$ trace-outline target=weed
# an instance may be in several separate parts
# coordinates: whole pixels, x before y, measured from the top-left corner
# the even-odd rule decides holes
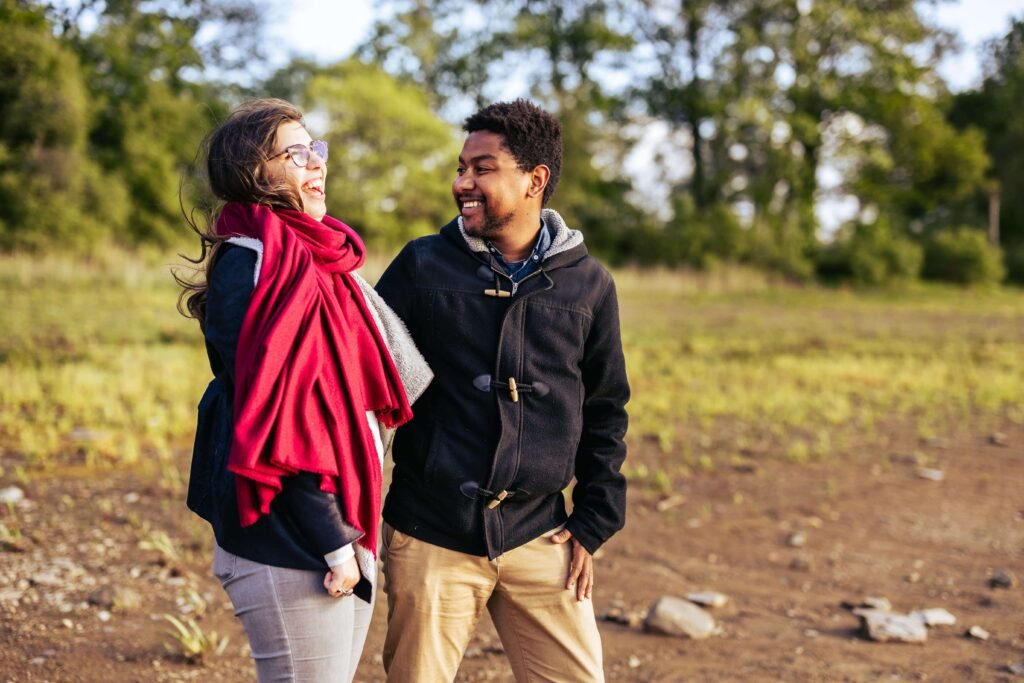
[[[173,542],[165,531],[159,530],[155,531],[151,531],[148,536],[139,542],[139,548],[146,550],[153,550],[158,552],[165,561],[172,562],[177,562],[179,558],[178,552],[174,546]]]
[[[169,652],[179,654],[191,662],[201,661],[204,657],[210,654],[221,655],[229,643],[229,638],[220,636],[215,632],[205,633],[196,621],[188,616],[182,619],[170,614],[165,613],[162,617],[174,627],[166,632],[174,641],[176,645],[165,645]]]

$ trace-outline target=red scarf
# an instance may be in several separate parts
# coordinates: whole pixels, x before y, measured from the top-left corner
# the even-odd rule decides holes
[[[281,478],[305,471],[321,474],[321,489],[341,496],[344,520],[364,533],[359,543],[376,556],[377,520],[380,510],[381,466],[365,412],[372,410],[388,428],[408,421],[413,414],[393,361],[351,272],[361,267],[366,256],[363,241],[350,227],[326,215],[322,223],[303,213],[249,204],[227,203],[215,226],[219,235],[252,237],[263,243],[262,265],[239,336],[235,367],[234,432],[227,468],[234,473],[241,524],[247,527],[269,512],[271,501],[282,488]]]

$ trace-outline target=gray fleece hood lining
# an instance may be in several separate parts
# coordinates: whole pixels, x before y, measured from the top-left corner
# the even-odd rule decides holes
[[[552,241],[551,245],[545,254],[544,261],[555,255],[569,250],[584,243],[582,232],[568,227],[562,217],[554,209],[543,209],[541,217],[548,227],[551,234]],[[472,252],[487,252],[488,250],[485,240],[468,235],[464,228],[462,215],[457,218],[459,231]]]

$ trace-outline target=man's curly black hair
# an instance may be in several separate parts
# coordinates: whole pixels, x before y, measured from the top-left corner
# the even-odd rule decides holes
[[[466,119],[463,128],[466,132],[488,131],[504,136],[504,146],[515,159],[520,170],[527,172],[542,164],[550,168],[550,176],[542,198],[542,205],[546,205],[554,192],[560,176],[562,157],[561,126],[555,117],[525,99],[518,99],[511,102],[499,102],[491,104]]]

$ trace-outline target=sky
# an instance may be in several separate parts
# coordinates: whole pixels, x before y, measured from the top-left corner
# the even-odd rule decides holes
[[[323,0],[285,0],[275,4],[274,16],[270,17],[272,41],[291,46],[293,52],[312,58],[322,63],[332,63],[345,57],[366,37],[373,18],[373,6],[371,0],[348,0],[344,2],[327,2]],[[1008,30],[1011,17],[1024,17],[1024,0],[947,0],[935,6],[922,5],[922,11],[939,25],[953,31],[960,37],[962,48],[958,54],[948,56],[940,66],[939,71],[954,92],[968,89],[980,83],[982,67],[980,52],[985,40],[999,36]],[[283,49],[278,60],[283,65],[287,60],[288,54]]]

